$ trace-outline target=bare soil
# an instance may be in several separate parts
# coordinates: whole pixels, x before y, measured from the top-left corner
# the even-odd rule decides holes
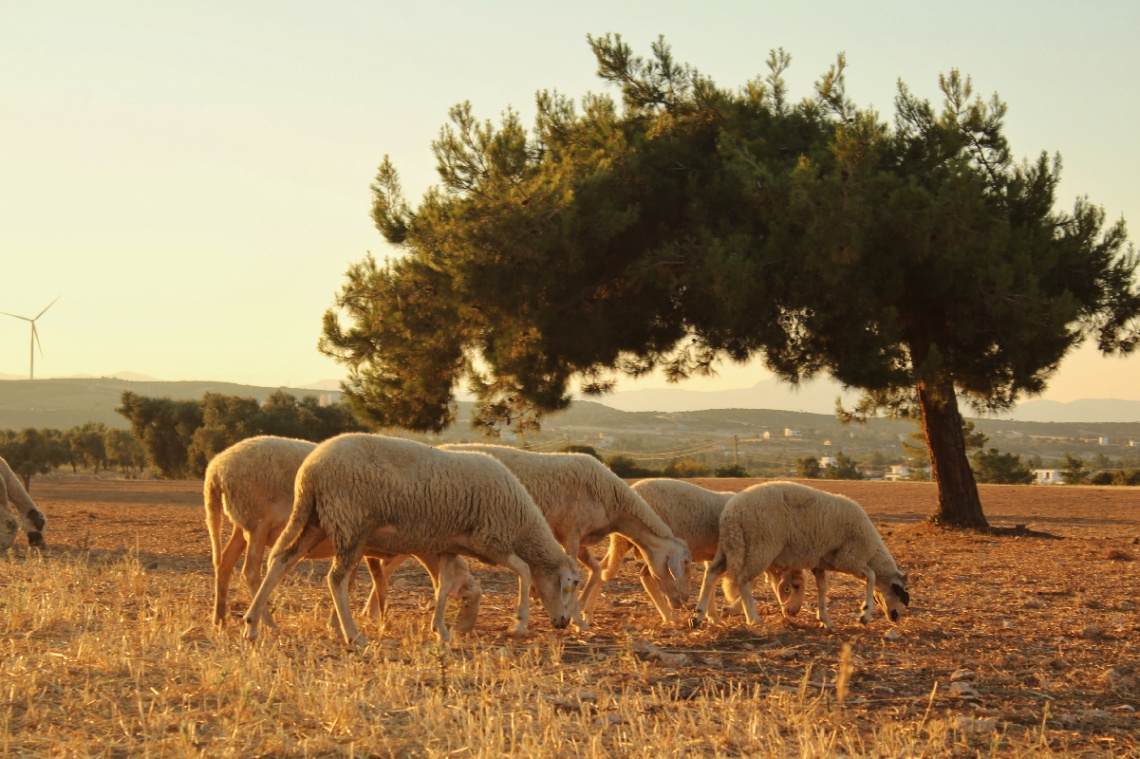
[[[630,567],[605,588],[593,633],[553,633],[536,613],[532,636],[565,635],[565,660],[599,658],[599,652],[628,649],[632,638],[652,645],[638,649],[654,663],[650,683],[630,682],[630,688],[670,686],[683,698],[713,698],[717,688],[749,687],[833,690],[841,647],[851,643],[854,667],[846,715],[855,722],[890,715],[899,722],[960,715],[964,730],[995,724],[1009,733],[1040,731],[1052,749],[1084,755],[1140,755],[1140,664],[1137,653],[1140,640],[1140,489],[1115,487],[981,486],[986,517],[997,527],[1027,526],[1031,536],[1004,537],[939,529],[926,520],[935,509],[935,487],[926,483],[811,481],[811,485],[847,495],[864,505],[900,566],[911,571],[911,612],[896,627],[879,615],[866,627],[856,622],[863,593],[861,582],[837,576],[829,596],[835,630],[821,630],[814,621],[814,591],[809,582],[808,603],[797,618],[782,619],[768,591],[758,592],[764,617],[756,629],[736,620],[695,630],[664,628]],[[48,518],[45,537],[53,555],[135,553],[148,571],[198,574],[207,588],[213,580],[199,481],[123,480],[76,476],[33,479],[31,494]],[[477,635],[493,641],[509,626],[516,589],[515,576],[493,568],[478,567],[486,593]],[[392,613],[422,615],[427,639],[426,574],[409,563],[396,576]],[[693,481],[716,490],[739,490],[756,480],[703,479]],[[238,580],[231,591],[232,615],[241,615],[250,598]],[[319,562],[305,581],[324,584]]]

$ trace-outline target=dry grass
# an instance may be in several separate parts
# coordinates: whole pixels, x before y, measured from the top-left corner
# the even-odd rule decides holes
[[[430,641],[425,576],[417,567],[400,570],[388,628],[362,625],[373,641],[364,651],[347,649],[326,625],[330,606],[321,565],[300,568],[275,596],[282,630],[252,645],[241,639],[239,617],[249,597],[238,587],[231,622],[223,631],[209,625],[212,585],[208,559],[130,548],[110,549],[59,545],[46,558],[19,550],[0,560],[0,756],[220,757],[287,756],[469,757],[528,756],[1140,756],[1140,673],[1136,526],[1053,525],[1062,541],[952,534],[920,524],[884,524],[885,537],[900,563],[913,568],[912,612],[897,629],[878,616],[867,628],[857,624],[860,584],[838,577],[831,592],[835,632],[823,631],[808,614],[786,623],[765,603],[763,625],[752,631],[737,622],[695,631],[663,629],[629,567],[601,597],[597,630],[585,636],[551,630],[538,607],[529,638],[517,641],[505,636],[513,606],[513,575],[480,569],[487,595],[478,630],[445,652]]]

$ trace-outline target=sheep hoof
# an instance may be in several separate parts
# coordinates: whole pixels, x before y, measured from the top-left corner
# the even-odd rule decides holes
[[[365,649],[369,643],[369,639],[362,634],[358,633],[350,642],[350,645],[358,649]]]
[[[695,629],[701,627],[702,619],[698,616],[694,616],[689,620],[689,624],[690,628]]]
[[[524,624],[519,624],[509,633],[514,637],[526,637],[529,633],[527,626]]]

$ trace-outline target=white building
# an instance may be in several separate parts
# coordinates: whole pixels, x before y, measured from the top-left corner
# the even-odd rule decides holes
[[[895,481],[904,480],[909,477],[909,468],[904,464],[895,464],[890,466],[889,471],[885,472],[882,479],[889,481]]]
[[[1036,478],[1036,484],[1043,485],[1047,485],[1064,484],[1062,470],[1058,469],[1035,469],[1033,472]]]

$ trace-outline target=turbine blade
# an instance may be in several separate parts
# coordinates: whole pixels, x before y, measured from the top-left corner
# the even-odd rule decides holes
[[[34,321],[33,322],[41,316],[53,305],[63,296],[60,295],[45,307],[39,314],[30,321]]]
[[[33,320],[32,325],[32,336],[36,344],[39,348],[42,357],[43,357],[42,344],[38,336],[38,333]]]
[[[15,318],[21,319],[27,321],[32,321],[31,319],[18,315],[12,314],[5,312],[0,312],[0,315],[6,315]]]

